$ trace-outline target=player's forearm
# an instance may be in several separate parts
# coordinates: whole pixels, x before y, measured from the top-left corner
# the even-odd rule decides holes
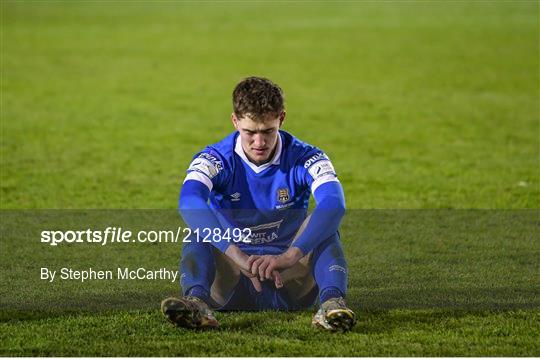
[[[292,245],[287,251],[280,255],[282,256],[287,267],[289,267],[293,265],[299,261],[303,256],[304,258],[304,254],[300,248],[293,246]]]
[[[199,229],[199,233],[203,233],[204,229],[207,228],[213,229],[218,227],[221,231],[223,227],[209,206],[207,202],[209,194],[209,190],[202,184],[198,183],[195,181],[187,181],[182,188],[179,200],[179,211],[186,224],[193,230]],[[229,241],[221,240],[219,241],[212,241],[213,245],[222,252],[226,251],[230,244]]]
[[[319,200],[315,209],[311,215],[310,219],[305,229],[298,239],[294,242],[292,247],[299,248],[305,255],[314,249],[323,241],[332,235],[337,232],[342,218],[345,213],[345,204],[343,192],[341,186],[338,182],[322,184],[317,190],[315,197]]]

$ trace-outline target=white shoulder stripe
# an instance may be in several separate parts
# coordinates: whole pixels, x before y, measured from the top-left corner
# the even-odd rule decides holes
[[[210,191],[212,191],[213,185],[212,181],[205,175],[199,172],[195,171],[192,171],[188,173],[183,182],[184,183],[189,180],[195,180],[200,182],[206,185]]]
[[[311,193],[314,193],[317,188],[321,185],[328,182],[339,182],[339,179],[333,174],[329,174],[318,178],[314,181],[312,182],[311,189]]]

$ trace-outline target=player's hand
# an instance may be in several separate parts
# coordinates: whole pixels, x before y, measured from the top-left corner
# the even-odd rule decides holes
[[[243,274],[249,278],[257,292],[261,292],[262,290],[262,286],[261,281],[257,275],[253,275],[250,271],[242,269],[240,269],[242,273]],[[275,287],[279,289],[283,287],[283,284],[280,273],[278,271],[274,271],[270,279],[274,281],[274,283]]]
[[[267,276],[260,276],[258,272],[254,273],[252,271],[248,270],[249,275],[247,273],[246,276],[250,276],[251,276],[255,278],[259,281],[270,280],[274,281],[274,283],[275,287],[279,289],[283,287],[283,282],[280,274],[278,270],[269,271],[269,275]],[[266,256],[263,256],[253,255],[248,258],[247,262],[248,268],[249,268],[254,261],[258,259],[261,259]]]
[[[249,256],[243,252],[235,245],[230,245],[224,253],[231,258],[238,266],[242,274],[249,278],[257,292],[262,292],[262,286],[259,279],[257,275],[253,275],[250,270],[250,266],[248,263]],[[273,279],[275,284],[276,288],[281,288],[283,285],[280,274],[276,271],[273,275],[271,279]]]
[[[284,264],[282,259],[277,255],[264,255],[260,256],[251,256],[248,260],[248,264],[250,265],[251,275],[258,276],[261,281],[268,279],[272,279],[272,273],[277,271],[277,269],[282,269],[288,268]]]
[[[248,257],[248,264],[252,275],[258,275],[260,280],[273,279],[275,272],[279,273],[278,270],[283,270],[292,267],[299,259],[303,257],[301,250],[295,247],[291,247],[284,253],[280,255],[274,255],[252,256]]]

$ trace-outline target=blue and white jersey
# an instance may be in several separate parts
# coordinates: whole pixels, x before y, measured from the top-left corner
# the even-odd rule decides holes
[[[258,166],[249,161],[243,150],[238,132],[234,132],[216,144],[208,146],[202,151],[195,155],[187,171],[187,175],[184,181],[195,180],[203,183],[210,191],[209,204],[224,227],[251,228],[251,243],[238,243],[240,248],[253,253],[259,248],[265,247],[264,253],[281,252],[289,246],[295,234],[306,217],[310,195],[322,184],[334,181],[339,182],[332,163],[323,151],[299,140],[285,131],[279,131],[277,146],[274,156],[268,163]]]

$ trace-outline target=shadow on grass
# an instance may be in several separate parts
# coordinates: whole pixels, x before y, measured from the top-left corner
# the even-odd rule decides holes
[[[250,331],[272,326],[278,322],[281,324],[288,322],[294,322],[300,320],[306,314],[307,310],[303,311],[287,312],[272,311],[248,312],[231,311],[223,313],[226,317],[221,322],[220,330],[231,331],[231,330],[242,331]]]
[[[381,288],[375,289],[363,288],[360,294],[352,293],[348,299],[349,306],[359,313],[365,313],[368,317],[373,315],[378,316],[393,310],[412,310],[421,312],[427,310],[454,315],[488,312],[498,312],[525,309],[540,309],[538,291],[530,288],[498,287],[500,288],[475,288],[453,289],[445,288],[417,289],[413,288],[399,289],[389,289]],[[0,311],[0,322],[36,320],[47,318],[94,313],[104,314],[112,312],[136,310],[149,311],[159,310],[161,300],[169,295],[157,291],[144,293],[128,291],[111,295],[99,294],[84,295],[80,294],[67,296],[60,294],[39,300],[8,302],[3,300]],[[277,317],[281,320],[295,321],[306,311],[296,312],[279,312],[265,311],[263,312],[239,312],[243,314],[226,325],[228,329],[248,329],[261,326],[264,321],[270,321]],[[227,317],[232,318],[235,312],[226,312]],[[313,314],[314,307],[306,310]]]
[[[497,313],[503,313],[508,311],[480,310],[448,309],[423,309],[414,310],[410,309],[404,310],[395,310],[384,310],[357,312],[358,318],[357,324],[353,330],[354,333],[371,334],[384,334],[399,330],[405,327],[428,327],[432,328],[444,326],[447,329],[455,327],[458,328],[463,326],[458,319],[469,316],[480,317]],[[454,326],[450,323],[455,320]]]
[[[411,287],[397,289],[381,288],[373,289],[363,288],[358,295],[349,295],[348,302],[351,307],[374,311],[378,310],[401,309],[444,309],[473,311],[527,309],[540,308],[539,291],[533,288],[502,287],[470,288],[418,288]]]

